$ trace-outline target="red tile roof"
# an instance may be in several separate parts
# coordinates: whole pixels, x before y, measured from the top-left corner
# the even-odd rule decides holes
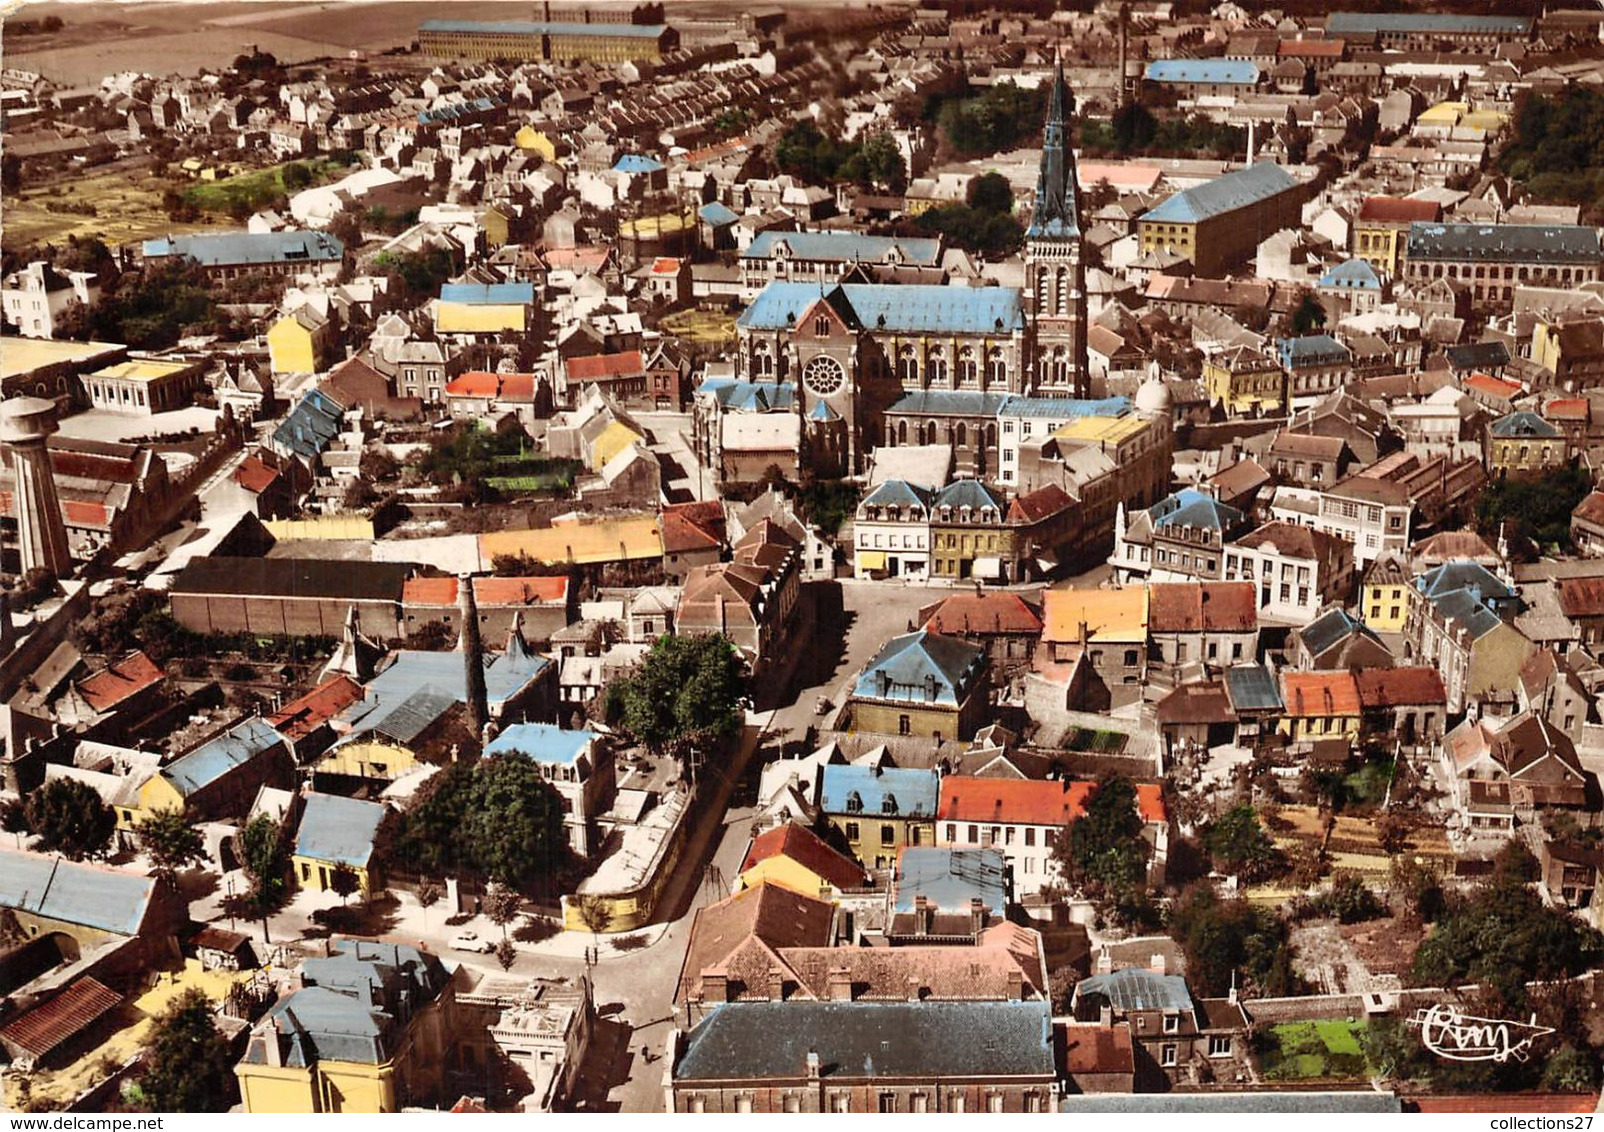
[[[499,389],[500,381],[498,375],[482,371],[467,371],[448,382],[445,388],[446,395],[457,396],[495,397]]]
[[[1288,716],[1298,718],[1359,715],[1361,705],[1358,686],[1353,674],[1347,671],[1317,671],[1313,672],[1283,672],[1282,677],[1282,699]]]
[[[270,466],[258,456],[253,455],[245,459],[235,470],[233,478],[245,490],[258,494],[268,489],[279,477],[279,470]]]
[[[1441,674],[1435,668],[1420,666],[1389,669],[1361,669],[1355,675],[1360,701],[1365,708],[1428,705],[1445,705],[1447,697]]]
[[[362,686],[345,674],[336,674],[307,693],[286,704],[277,712],[267,717],[267,723],[287,739],[294,742],[310,734],[352,704],[362,699]]]
[[[1584,398],[1552,399],[1545,407],[1542,415],[1549,420],[1572,420],[1585,422],[1589,420],[1589,401]]]
[[[682,553],[696,550],[717,549],[722,545],[719,539],[688,516],[665,509],[661,519],[661,529],[665,553]]]
[[[968,593],[954,594],[943,601],[928,615],[923,627],[932,632],[953,635],[1000,633],[1039,635],[1043,626],[1043,620],[1019,595],[1007,592],[985,592],[980,594]]]
[[[1578,519],[1600,525],[1604,525],[1604,492],[1594,490],[1587,495],[1572,512],[1573,519]]]
[[[678,258],[664,257],[658,257],[652,264],[651,273],[656,274],[677,274],[681,269],[681,262]]]
[[[1124,1025],[1114,1026],[1093,1022],[1087,1023],[1071,1022],[1063,1025],[1063,1068],[1067,1074],[1135,1074],[1134,1054],[1130,1029]]]
[[[402,604],[407,605],[452,606],[456,605],[458,580],[453,577],[415,577],[404,581],[402,591]]]
[[[106,711],[162,680],[163,672],[143,651],[133,651],[78,683],[77,690],[95,711]]]
[[[1440,204],[1427,200],[1381,196],[1373,196],[1366,199],[1361,207],[1358,219],[1382,222],[1434,222],[1440,217]]]
[[[569,578],[565,575],[535,575],[513,577],[489,576],[474,578],[474,595],[479,607],[544,604],[567,604],[569,589]]]
[[[85,976],[45,1003],[12,1020],[0,1033],[5,1042],[24,1051],[37,1060],[122,1004],[124,997],[91,977]]]
[[[1049,780],[1003,779],[950,775],[941,780],[937,818],[943,820],[1063,826],[1079,819],[1096,782],[1082,780]],[[1137,783],[1139,813],[1145,822],[1162,825],[1167,819],[1159,784]]]
[[[1341,39],[1298,39],[1294,40],[1282,40],[1278,45],[1278,56],[1283,57],[1298,57],[1340,59],[1346,47],[1345,41]]]
[[[1568,617],[1604,615],[1604,578],[1584,578],[1561,578],[1558,583],[1559,604],[1563,613]]]
[[[618,353],[583,356],[569,359],[566,364],[569,381],[591,381],[644,373],[645,365],[641,351],[636,350]]]
[[[785,947],[815,947],[829,945],[836,906],[767,882],[700,909],[693,922],[675,998],[676,1003],[699,997],[702,972],[717,967],[733,976],[746,967],[762,967],[762,976],[754,976],[759,986],[768,969],[779,962],[775,950]],[[750,953],[751,963],[740,962],[744,953]]]
[[[1519,395],[1523,387],[1517,382],[1481,373],[1475,373],[1464,379],[1463,383],[1467,389],[1473,389],[1494,397],[1509,399]]]
[[[867,877],[862,867],[842,855],[804,826],[794,823],[788,823],[759,835],[753,840],[740,869],[743,874],[763,862],[776,857],[786,857],[807,869],[836,889],[858,888],[867,885]]]
[[[1222,724],[1236,722],[1237,715],[1223,686],[1217,681],[1180,684],[1161,699],[1156,706],[1156,715],[1159,724]]]
[[[1008,518],[1010,522],[1035,522],[1060,512],[1074,504],[1073,498],[1061,487],[1054,483],[1018,497],[1010,505]]]
[[[1247,631],[1257,627],[1257,598],[1253,582],[1154,583],[1149,587],[1149,627],[1153,633],[1209,631]]]

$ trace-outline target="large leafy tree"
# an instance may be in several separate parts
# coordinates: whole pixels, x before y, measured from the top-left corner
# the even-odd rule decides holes
[[[1088,797],[1082,814],[1059,839],[1053,855],[1067,879],[1082,886],[1103,909],[1128,909],[1142,900],[1150,847],[1143,837],[1143,825],[1139,811],[1136,786],[1125,776],[1111,775],[1102,779]]]
[[[741,704],[747,693],[746,666],[730,641],[722,635],[660,636],[635,675],[620,683],[616,697],[622,726],[653,750],[685,758],[694,747],[728,738],[738,733],[743,717]]]
[[[39,838],[38,848],[46,852],[58,852],[75,861],[103,854],[109,846],[116,824],[115,813],[89,785],[73,779],[55,779],[45,783],[29,795],[25,807],[25,814],[29,830]]]
[[[1263,879],[1273,870],[1277,857],[1274,845],[1251,806],[1245,803],[1234,807],[1218,818],[1209,829],[1205,837],[1205,843],[1217,870],[1250,881]]]
[[[182,812],[174,810],[159,810],[144,818],[135,828],[142,847],[151,860],[156,875],[170,881],[182,870],[205,861],[205,846],[200,832],[192,826]]]
[[[1561,912],[1548,907],[1532,889],[1511,875],[1485,886],[1438,918],[1431,933],[1416,953],[1410,977],[1414,985],[1435,986],[1472,982],[1486,985],[1496,992],[1506,1009],[1521,1011],[1527,1004],[1527,982],[1571,977],[1604,962],[1604,935]]]
[[[537,764],[521,754],[511,752],[474,763],[456,763],[432,779],[418,801],[401,820],[388,855],[424,873],[467,870],[514,887],[557,874],[564,861],[566,844],[560,795],[541,776]]]
[[[259,814],[247,823],[240,833],[238,840],[241,863],[253,884],[247,898],[252,911],[257,915],[264,917],[282,906],[288,894],[287,876],[289,863],[289,849],[282,827],[267,814]]]
[[[156,1022],[147,1050],[148,1068],[139,1082],[146,1108],[154,1112],[226,1112],[233,1100],[234,1079],[228,1046],[213,1021],[211,1004],[203,992],[192,988],[176,998]]]
[[[1225,995],[1234,983],[1242,992],[1258,996],[1279,996],[1300,993],[1302,984],[1291,965],[1292,956],[1287,927],[1271,910],[1253,906],[1240,899],[1222,900],[1206,882],[1188,887],[1170,913],[1169,931],[1186,955],[1188,982],[1195,992],[1208,996]]]

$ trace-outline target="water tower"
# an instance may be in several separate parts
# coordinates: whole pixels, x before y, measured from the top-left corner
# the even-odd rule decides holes
[[[0,401],[0,450],[6,454],[14,477],[14,498],[22,572],[41,567],[57,579],[69,576],[73,569],[64,522],[46,445],[49,436],[57,430],[55,403],[36,397],[16,397]]]

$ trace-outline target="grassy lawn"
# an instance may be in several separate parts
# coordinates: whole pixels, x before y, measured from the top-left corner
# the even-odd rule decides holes
[[[1367,1076],[1370,1071],[1359,1040],[1366,1023],[1341,1020],[1323,1020],[1310,1022],[1284,1023],[1270,1027],[1260,1038],[1260,1055],[1264,1074],[1267,1080],[1355,1079]]]
[[[722,312],[691,309],[674,313],[663,318],[660,325],[663,331],[674,335],[687,343],[702,343],[712,345],[722,345],[734,342],[736,337],[735,326],[735,316]]]
[[[262,169],[249,171],[223,180],[208,182],[196,182],[184,191],[186,198],[197,207],[210,212],[227,213],[235,202],[242,201],[253,207],[261,207],[278,195],[290,196],[294,193],[284,186],[283,171],[290,164],[304,165],[312,175],[311,185],[321,184],[345,172],[343,168],[323,158],[308,158]]]
[[[1123,733],[1110,731],[1076,728],[1071,734],[1066,744],[1068,750],[1103,753],[1116,753],[1122,751],[1128,740],[1128,736]]]
[[[175,224],[168,220],[162,206],[162,194],[170,181],[122,170],[113,172],[68,173],[64,179],[37,187],[27,186],[20,194],[7,194],[2,239],[6,247],[18,247],[35,242],[60,242],[70,235],[101,237],[109,246],[164,235],[198,230],[206,226]],[[50,212],[50,203],[94,206],[96,215]]]

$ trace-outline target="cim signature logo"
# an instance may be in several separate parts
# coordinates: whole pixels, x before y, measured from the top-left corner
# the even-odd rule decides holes
[[[1537,1025],[1535,1013],[1529,1023],[1490,1019],[1463,1014],[1456,1007],[1440,1004],[1418,1010],[1408,1024],[1419,1028],[1424,1048],[1446,1059],[1465,1062],[1492,1061],[1501,1063],[1512,1059],[1525,1062],[1534,1040],[1554,1032],[1552,1028]]]

